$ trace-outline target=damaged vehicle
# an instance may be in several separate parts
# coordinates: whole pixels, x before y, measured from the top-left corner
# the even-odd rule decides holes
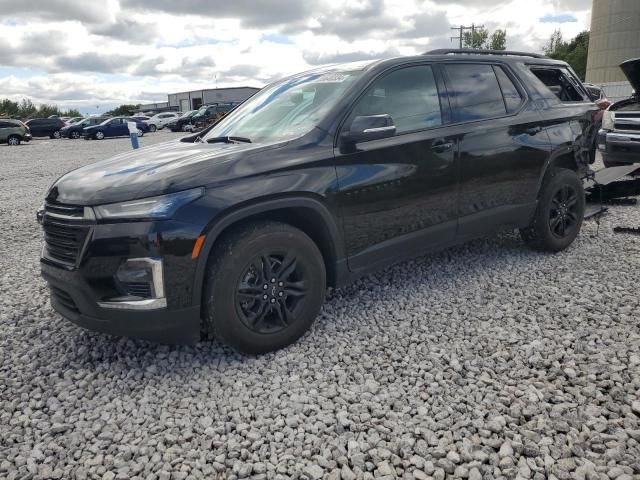
[[[580,233],[585,207],[582,178],[588,173],[593,136],[593,118],[598,109],[568,64],[535,54],[504,51],[438,50],[415,56],[329,66],[287,77],[266,87],[216,123],[201,132],[176,140],[124,153],[65,174],[52,185],[38,214],[45,236],[40,269],[50,289],[52,308],[71,321],[91,330],[176,343],[197,341],[203,331],[242,352],[256,354],[283,348],[299,339],[311,326],[320,311],[328,287],[338,287],[391,264],[507,229],[518,229],[525,243],[541,251],[558,252],[568,248]]]
[[[602,127],[598,135],[598,148],[602,155],[603,161],[606,167],[620,166],[640,162],[640,58],[626,60],[620,66],[630,83],[634,91],[631,97],[617,102],[611,105],[604,114],[602,122]]]

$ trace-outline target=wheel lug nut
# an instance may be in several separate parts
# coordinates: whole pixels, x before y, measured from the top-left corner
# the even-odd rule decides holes
[[[263,287],[264,291],[265,290],[268,288],[268,284],[264,284]]]
[[[281,298],[283,296],[283,292],[279,292],[278,296],[279,295]]]
[[[276,281],[275,277],[274,279],[273,277],[271,280],[271,283],[275,283]]]
[[[263,294],[263,299],[265,299],[265,301],[268,297],[269,296],[265,294],[264,296]]]
[[[272,298],[270,302],[273,303],[275,303],[276,299],[275,301],[275,298]]]
[[[283,286],[283,282],[282,281],[277,284],[281,287]]]

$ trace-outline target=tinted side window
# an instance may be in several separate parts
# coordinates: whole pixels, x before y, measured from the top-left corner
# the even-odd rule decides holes
[[[348,126],[356,116],[387,114],[391,116],[395,124],[397,134],[438,126],[442,124],[441,110],[437,87],[432,68],[429,66],[422,65],[403,68],[392,72],[374,82],[358,101],[347,122]]]
[[[502,92],[507,112],[512,113],[516,112],[519,108],[523,101],[523,98],[512,81],[505,72],[503,68],[498,66],[494,66],[494,70],[498,79]]]
[[[477,120],[501,116],[506,114],[506,108],[496,76],[491,65],[471,64],[450,64],[445,66],[450,83],[450,94],[453,100],[453,122],[459,122]]]

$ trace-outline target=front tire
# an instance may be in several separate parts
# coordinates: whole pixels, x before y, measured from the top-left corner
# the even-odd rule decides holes
[[[11,135],[13,136],[9,136],[7,140],[7,144],[10,146],[16,146],[20,145],[21,141],[20,137],[15,135]]]
[[[532,223],[529,227],[520,230],[522,238],[531,248],[541,251],[556,252],[566,249],[575,239],[579,233],[584,218],[585,204],[585,197],[582,183],[576,172],[562,168],[556,168],[551,171],[543,183],[535,215]]]
[[[152,133],[156,132],[157,128],[156,125],[151,124],[150,126],[149,124],[149,131]]]
[[[258,222],[242,226],[225,235],[212,253],[207,270],[203,298],[206,328],[209,332],[236,350],[248,354],[260,354],[279,349],[293,343],[308,330],[316,317],[324,300],[326,285],[326,272],[322,255],[315,243],[303,232],[287,224],[275,222]]]
[[[73,131],[70,136],[70,138],[75,139],[79,139],[81,135],[78,131]]]
[[[103,140],[105,137],[104,132],[100,131],[99,131],[94,134],[94,139],[99,140]]]

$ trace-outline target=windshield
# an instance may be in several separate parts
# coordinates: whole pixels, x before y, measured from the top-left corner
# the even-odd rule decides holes
[[[243,137],[255,142],[281,141],[298,137],[312,130],[338,101],[349,86],[362,74],[362,70],[342,71],[325,70],[311,72],[287,78],[263,89],[245,102],[214,126],[204,138],[204,140],[225,137]]]

